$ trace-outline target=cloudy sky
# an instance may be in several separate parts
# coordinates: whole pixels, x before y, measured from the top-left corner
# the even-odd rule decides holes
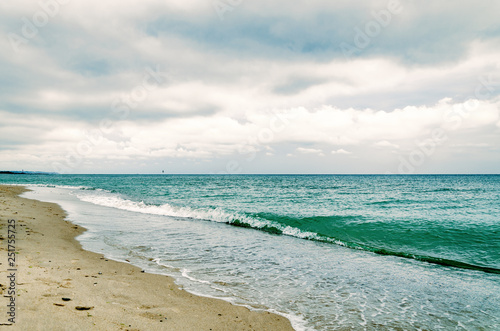
[[[500,2],[496,0],[418,1],[286,0],[105,0],[37,0],[0,1],[0,170],[36,170],[66,173],[187,173],[499,173],[500,159]]]

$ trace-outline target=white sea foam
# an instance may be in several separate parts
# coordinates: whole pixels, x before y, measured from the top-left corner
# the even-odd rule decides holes
[[[93,193],[85,192],[77,193],[76,196],[83,201],[92,203],[97,205],[125,210],[139,213],[186,218],[197,219],[230,224],[236,221],[247,224],[253,228],[260,229],[267,227],[273,227],[279,230],[285,235],[291,236],[304,239],[324,240],[316,233],[301,230],[297,228],[289,226],[285,226],[271,221],[228,212],[220,208],[196,208],[175,206],[167,203],[160,205],[153,205],[121,198],[120,196],[106,192]]]
[[[214,221],[216,222],[227,223],[235,219],[235,215],[230,214],[219,208],[209,209],[196,209],[188,207],[181,207],[168,204],[156,205],[147,204],[142,201],[141,202],[137,202],[122,198],[117,195],[113,195],[109,194],[105,195],[101,194],[77,194],[77,196],[80,200],[98,205],[120,209],[139,213],[168,216],[191,218]]]
[[[313,232],[305,231],[295,227],[287,226],[267,220],[250,217],[236,213],[230,213],[220,208],[196,208],[174,206],[170,204],[154,205],[144,203],[143,201],[137,202],[122,198],[116,194],[108,191],[100,190],[99,192],[91,191],[81,191],[76,193],[77,198],[83,201],[103,206],[140,213],[156,215],[178,217],[203,220],[223,223],[234,224],[236,220],[246,224],[255,229],[262,229],[268,227],[276,228],[284,235],[303,239],[320,241],[335,244],[346,247],[346,243],[334,238],[325,237]]]
[[[91,203],[102,206],[140,213],[156,215],[178,217],[211,221],[221,223],[233,223],[237,220],[247,224],[253,228],[260,229],[267,227],[273,227],[281,231],[283,235],[304,239],[321,241],[344,246],[347,244],[334,238],[324,237],[309,231],[304,231],[296,227],[286,226],[271,221],[228,212],[220,208],[196,208],[175,206],[167,203],[160,205],[153,205],[121,198],[118,194],[103,189],[84,186],[53,185],[43,184],[31,184],[28,186],[39,187],[50,187],[68,189],[72,190],[74,195],[82,201]]]
[[[182,268],[181,271],[181,275],[186,278],[192,281],[199,283],[205,284],[209,284],[210,285],[211,283],[207,281],[198,279],[190,275],[190,270],[186,269],[187,268]]]
[[[9,183],[4,185],[19,186],[23,186],[28,188],[32,187],[34,188],[38,187],[57,188],[65,189],[78,190],[97,190],[104,191],[101,189],[97,189],[85,186],[77,186],[65,185],[45,184],[24,183]]]

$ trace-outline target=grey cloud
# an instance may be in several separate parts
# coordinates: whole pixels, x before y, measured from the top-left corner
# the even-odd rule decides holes
[[[305,78],[299,77],[289,77],[285,83],[278,85],[274,87],[273,92],[279,94],[289,95],[298,93],[310,87],[323,83],[324,83],[328,80],[324,78],[319,78],[309,77],[311,78],[303,77]]]
[[[379,2],[380,7],[360,8],[357,3],[348,5],[344,8],[323,8],[316,3],[310,4],[311,9],[302,16],[287,16],[286,8],[280,15],[274,11],[257,14],[242,7],[229,14],[228,21],[218,22],[213,19],[187,20],[166,14],[152,22],[146,23],[145,32],[150,35],[158,37],[164,34],[177,35],[219,52],[230,52],[243,56],[278,58],[283,57],[292,59],[309,58],[320,60],[345,57],[341,46],[343,42],[358,48],[352,54],[352,58],[389,55],[409,63],[438,64],[457,60],[466,55],[467,46],[472,40],[481,39],[499,38],[500,23],[493,13],[500,11],[500,2],[488,2],[488,6],[464,1],[449,2],[439,1],[424,5],[416,4],[411,1],[401,1],[403,12],[398,15],[393,14],[387,27],[381,27],[380,32],[372,37],[366,32],[368,23],[377,21],[373,13],[387,11],[385,2]],[[356,44],[355,39],[360,32],[368,37],[367,45]]]

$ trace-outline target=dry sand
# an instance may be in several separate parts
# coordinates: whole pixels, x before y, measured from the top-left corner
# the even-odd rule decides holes
[[[19,186],[0,186],[0,285],[0,324],[8,323],[7,306],[9,302],[8,289],[7,223],[11,218],[16,221],[16,253],[17,273],[15,326],[0,326],[0,328],[26,330],[271,330],[293,330],[289,321],[284,317],[266,312],[256,312],[220,300],[196,296],[178,288],[170,277],[144,273],[138,268],[128,264],[105,259],[102,255],[83,250],[74,238],[86,230],[65,220],[65,213],[58,205],[17,197],[27,189]],[[77,310],[76,307],[85,307],[91,310]],[[71,301],[62,301],[68,297]]]

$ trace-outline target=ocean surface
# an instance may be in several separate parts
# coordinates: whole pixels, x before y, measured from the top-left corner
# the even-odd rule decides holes
[[[85,249],[102,253],[120,262],[126,259],[148,271],[172,276],[180,286],[193,293],[220,298],[256,309],[264,309],[287,316],[297,330],[441,330],[500,330],[500,175],[414,175],[410,176],[342,175],[240,175],[236,176],[198,175],[0,175],[0,183],[27,185],[35,191],[26,193],[26,197],[59,203],[68,213],[71,221],[89,229],[78,238]]]

